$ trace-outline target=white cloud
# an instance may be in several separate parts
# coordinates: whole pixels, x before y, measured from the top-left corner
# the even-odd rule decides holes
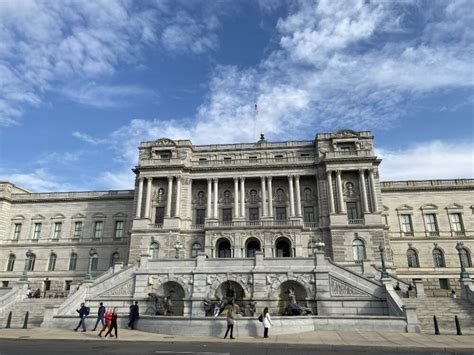
[[[380,168],[380,177],[382,181],[395,180],[409,180],[442,179],[469,178],[474,177],[474,149],[472,142],[447,142],[436,140],[434,141],[422,142],[405,149],[391,150],[381,148],[377,149],[377,155],[383,159]]]
[[[85,133],[84,133],[76,131],[72,133],[72,136],[85,142],[88,143],[95,145],[106,143],[109,141],[107,139],[103,139],[95,138]]]
[[[68,191],[78,190],[77,186],[63,181],[64,180],[54,175],[47,169],[40,168],[26,173],[12,172],[14,173],[6,173],[0,169],[0,180],[9,181],[20,187],[25,188],[32,192]]]

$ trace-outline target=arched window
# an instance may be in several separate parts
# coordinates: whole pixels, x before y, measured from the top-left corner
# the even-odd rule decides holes
[[[14,254],[10,254],[8,260],[7,267],[7,271],[13,271],[16,258]]]
[[[231,246],[230,242],[226,239],[222,239],[217,242],[217,247],[218,255],[217,253],[218,258],[230,258],[232,257],[231,250]]]
[[[69,261],[69,271],[75,271],[77,266],[77,261],[78,257],[76,253],[71,253]]]
[[[118,252],[114,252],[111,256],[111,266],[113,267],[115,263],[119,261],[120,257],[120,256]]]
[[[48,265],[48,271],[54,271],[55,269],[57,257],[56,254],[52,253],[53,254],[50,254]]]
[[[468,250],[464,248],[462,249],[461,250],[461,256],[463,263],[464,267],[472,267],[472,262],[470,254]]]
[[[197,242],[194,242],[191,249],[191,256],[192,258],[196,258],[198,255],[198,254],[202,249],[201,244]]]
[[[417,268],[419,267],[419,264],[417,252],[414,249],[410,248],[407,252],[407,257],[408,267]]]
[[[317,246],[315,241],[311,240],[308,244],[308,257],[314,257],[315,254],[314,254],[317,249]]]
[[[365,245],[363,241],[359,239],[355,239],[352,244],[353,254],[354,260],[357,261],[362,261],[366,259],[366,252]]]
[[[284,238],[281,238],[277,240],[276,245],[276,257],[291,257],[291,245],[288,239]]]
[[[155,260],[159,258],[159,244],[155,242],[151,244],[150,249],[150,254],[152,259]]]
[[[435,248],[432,253],[433,257],[433,262],[435,267],[445,267],[444,257],[442,252],[440,249],[436,248]]]
[[[256,253],[256,252],[261,250],[260,243],[259,241],[255,239],[252,239],[248,241],[246,247],[246,257],[255,257]]]
[[[91,270],[93,271],[97,271],[98,267],[98,254],[94,254],[92,257],[92,261]]]
[[[35,254],[31,254],[28,260],[28,271],[34,271],[36,256]]]

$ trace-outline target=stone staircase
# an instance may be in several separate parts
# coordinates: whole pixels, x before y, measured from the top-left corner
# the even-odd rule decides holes
[[[474,305],[460,298],[440,297],[427,297],[423,298],[404,298],[403,301],[407,306],[415,306],[418,319],[420,323],[423,332],[429,334],[434,334],[434,327],[433,316],[436,315],[441,334],[456,334],[455,315],[457,315],[460,323],[463,335],[467,334],[474,335]]]
[[[3,329],[6,326],[9,313],[12,312],[10,328],[23,328],[26,312],[29,312],[28,323],[28,328],[37,327],[42,323],[45,309],[48,306],[58,306],[64,302],[65,298],[33,298],[29,299],[24,299],[14,304],[3,313],[0,325]]]

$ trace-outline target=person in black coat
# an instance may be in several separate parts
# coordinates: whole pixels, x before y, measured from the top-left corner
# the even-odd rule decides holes
[[[99,323],[100,321],[101,323],[103,328],[104,324],[104,317],[106,309],[103,305],[103,304],[101,301],[98,310],[98,316],[94,327],[92,331],[95,331]]]
[[[135,325],[135,323],[139,318],[139,308],[138,303],[136,300],[135,303],[130,306],[129,319],[128,328],[133,330]]]
[[[75,329],[73,330],[76,331],[77,331],[81,324],[83,329],[82,332],[86,332],[85,318],[86,318],[89,313],[89,308],[84,305],[86,304],[82,303],[81,304],[80,309],[77,309],[76,312],[78,312],[80,319],[79,323]]]

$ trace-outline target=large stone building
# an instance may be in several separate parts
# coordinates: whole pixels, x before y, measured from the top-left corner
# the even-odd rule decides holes
[[[292,287],[296,291],[298,300],[319,314],[389,314],[387,302],[376,287],[381,264],[380,244],[384,246],[385,263],[393,279],[405,286],[418,280],[427,295],[448,295],[452,289],[459,290],[460,266],[456,243],[463,242],[462,256],[468,272],[472,272],[474,179],[380,182],[378,168],[381,161],[374,154],[372,133],[343,130],[333,133],[320,133],[311,141],[268,142],[262,137],[257,143],[235,144],[193,145],[189,140],[160,139],[142,143],[139,148],[139,163],[133,170],[136,176],[135,190],[50,193],[31,193],[8,182],[0,183],[0,279],[5,287],[15,285],[18,280],[27,278],[33,288],[40,288],[47,294],[67,293],[72,286],[82,282],[90,265],[93,279],[117,272],[119,263],[131,266],[119,272],[115,281],[107,285],[109,293],[144,301],[150,289],[165,295],[172,294],[182,302],[181,314],[202,314],[202,299],[222,297],[225,285],[232,284],[241,299],[255,299],[281,313],[285,307],[281,301]],[[320,264],[315,266],[315,250],[322,250],[327,259],[320,258]],[[94,296],[98,299],[106,290],[104,281]],[[123,275],[132,275],[134,280],[127,284]]]

